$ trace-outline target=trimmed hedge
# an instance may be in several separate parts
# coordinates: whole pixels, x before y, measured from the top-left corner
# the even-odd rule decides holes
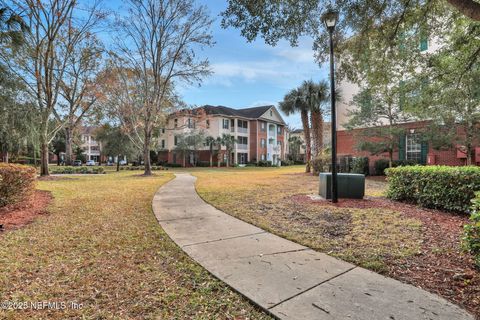
[[[380,159],[375,161],[374,165],[375,175],[385,175],[385,170],[389,168],[389,160],[387,159]],[[417,164],[415,161],[411,160],[394,160],[392,163],[392,167],[407,166],[413,166]]]
[[[37,173],[35,168],[27,166],[14,164],[8,164],[0,163],[0,207],[11,204],[14,204],[23,200],[32,194],[35,188],[35,182]]]
[[[472,201],[470,223],[464,226],[464,236],[462,240],[462,243],[465,250],[470,253],[474,256],[474,260],[476,267],[480,269],[480,192],[476,192],[476,196]]]
[[[55,174],[104,174],[105,172],[104,168],[102,167],[86,167],[80,166],[78,167],[67,166],[63,167],[55,167],[50,169],[50,173]]]
[[[145,170],[145,166],[123,166],[125,167],[120,167],[120,170],[130,170],[135,171],[140,170],[144,171]],[[169,169],[162,166],[151,166],[151,170],[156,171],[163,170],[167,170]]]
[[[386,170],[389,187],[387,191],[387,197],[394,200],[404,201],[416,203],[424,207],[464,213],[468,213],[470,208],[471,201],[475,196],[475,192],[480,190],[480,167],[471,166],[461,167],[437,166],[405,166],[403,167],[391,168]]]

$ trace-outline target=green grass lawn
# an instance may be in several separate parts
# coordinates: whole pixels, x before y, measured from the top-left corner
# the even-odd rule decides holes
[[[198,177],[196,188],[199,193],[206,201],[234,216],[284,237],[364,267],[381,272],[386,270],[385,259],[398,259],[413,255],[418,252],[422,241],[420,221],[403,217],[396,211],[374,208],[367,209],[339,208],[331,206],[319,206],[300,200],[302,195],[318,194],[318,177],[304,174],[304,166],[293,166],[278,168],[242,168],[214,170],[192,170],[192,174]],[[366,194],[370,196],[380,196],[387,186],[384,181],[366,179]]]
[[[63,319],[67,318],[84,319],[268,319],[266,315],[255,308],[247,301],[211,276],[182,252],[161,229],[151,210],[151,200],[156,190],[173,177],[170,171],[163,171],[150,178],[137,176],[142,172],[110,172],[104,175],[62,177],[57,180],[39,182],[38,189],[51,191],[54,199],[49,208],[49,214],[38,218],[35,222],[21,229],[0,234],[0,296],[2,301],[27,302],[74,302],[82,305],[81,309],[49,310],[26,310],[22,311],[0,310],[0,319]]]

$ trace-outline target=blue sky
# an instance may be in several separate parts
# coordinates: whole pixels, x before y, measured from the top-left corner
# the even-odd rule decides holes
[[[314,60],[312,46],[312,40],[308,38],[302,38],[298,47],[293,48],[285,41],[280,42],[274,47],[265,44],[261,38],[250,44],[241,36],[239,30],[231,28],[223,29],[220,25],[221,19],[220,12],[225,9],[227,4],[227,0],[198,0],[197,3],[206,5],[215,21],[212,27],[213,38],[216,43],[212,48],[208,48],[198,54],[209,59],[213,73],[210,77],[206,78],[200,87],[192,86],[179,88],[179,92],[187,104],[200,106],[205,104],[229,106],[235,108],[243,108],[268,104],[276,105],[290,89],[300,85],[302,81],[310,79],[317,80],[328,78],[328,72],[323,66],[322,70]],[[283,118],[292,127],[301,128],[300,116],[295,115]]]

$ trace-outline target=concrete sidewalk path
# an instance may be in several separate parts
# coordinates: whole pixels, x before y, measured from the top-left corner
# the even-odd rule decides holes
[[[274,235],[231,216],[204,202],[197,194],[194,185],[196,178],[188,174],[176,174],[176,178],[160,188],[153,199],[153,210],[160,224],[167,233],[187,254],[215,276],[274,316],[280,319],[361,319],[370,320],[379,319],[396,320],[441,319],[450,320],[475,319],[469,313],[444,299],[420,289],[380,275],[337,259]]]

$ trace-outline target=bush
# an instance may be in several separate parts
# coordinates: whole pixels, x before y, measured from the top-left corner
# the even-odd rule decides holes
[[[10,164],[0,164],[0,207],[10,204],[14,204],[23,200],[32,194],[35,188],[36,171],[34,168],[22,165]]]
[[[473,255],[476,267],[480,269],[480,192],[476,192],[476,197],[472,201],[470,223],[464,226],[464,235],[462,243],[465,250]]]
[[[128,166],[120,167],[120,170],[127,170],[135,171],[139,170],[143,171],[145,170],[145,166],[135,166],[131,165],[133,166]],[[164,170],[168,170],[168,169],[162,166],[151,166],[151,170],[153,171]]]
[[[369,174],[369,158],[367,157],[355,157],[352,159],[351,166],[351,172],[354,173],[362,174],[367,175]]]
[[[257,166],[262,167],[272,167],[272,161],[268,161],[262,160],[257,162]]]
[[[85,167],[81,166],[77,167],[66,166],[64,167],[59,167],[51,168],[50,171],[53,174],[104,174],[105,172],[104,168],[102,167]]]
[[[167,163],[163,166],[168,167],[173,167],[171,168],[176,167],[182,167],[182,166],[181,164],[173,163]]]
[[[464,213],[468,213],[471,203],[471,199],[475,198],[475,192],[480,190],[480,167],[471,166],[465,167],[431,166],[404,166],[385,170],[389,184],[387,195],[391,199],[416,203],[424,207]]]
[[[375,161],[374,166],[375,174],[378,175],[385,175],[385,170],[390,167],[389,166],[389,160],[387,159],[380,159]],[[392,163],[392,167],[407,166],[413,166],[418,164],[414,161],[410,160],[394,160]]]
[[[294,164],[295,163],[291,160],[281,160],[281,166],[290,166]]]
[[[197,162],[196,166],[199,167],[210,167],[210,161],[197,161]],[[213,166],[213,163],[212,164]]]
[[[330,171],[331,163],[331,155],[328,153],[322,153],[312,160],[311,163],[313,171],[314,176],[315,175],[321,172],[328,172]]]

